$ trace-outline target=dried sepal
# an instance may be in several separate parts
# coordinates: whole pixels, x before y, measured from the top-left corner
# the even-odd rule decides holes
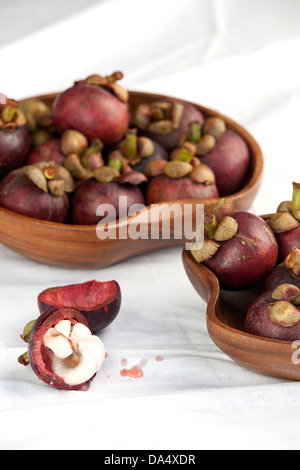
[[[88,76],[85,80],[86,83],[103,87],[107,89],[112,92],[115,96],[123,102],[127,104],[129,97],[127,90],[117,83],[115,83],[123,78],[123,72],[117,71],[112,74],[108,76],[103,76],[95,74]]]
[[[229,216],[225,216],[220,222],[215,232],[214,237],[215,240],[220,242],[232,239],[237,233],[238,231],[238,223],[234,218]]]
[[[23,167],[23,170],[27,177],[40,189],[46,193],[48,192],[48,188],[47,179],[45,175],[44,174],[43,170],[36,165],[27,165]]]
[[[284,300],[280,300],[270,305],[268,309],[268,314],[270,319],[275,322],[285,327],[291,327],[297,324],[300,320],[300,313],[299,309],[289,302]]]
[[[168,161],[164,166],[164,173],[168,176],[173,179],[178,179],[188,175],[189,174],[193,171],[193,166],[189,163],[184,161],[174,160],[172,161]]]
[[[36,320],[31,320],[33,321],[28,322],[25,326],[21,335],[20,336],[23,341],[27,343],[29,342],[29,341],[33,326]]]
[[[300,294],[300,289],[296,286],[291,284],[285,283],[276,287],[272,293],[272,299],[277,301],[282,300],[290,301],[293,297],[299,294]]]
[[[209,259],[214,256],[220,246],[220,245],[217,241],[210,239],[205,239],[201,248],[199,249],[192,249],[191,252],[192,255],[197,262],[198,263],[200,263]]]
[[[87,171],[82,164],[82,163],[78,155],[74,153],[72,153],[65,158],[64,163],[64,167],[67,169],[74,179],[79,180],[83,179],[87,175]]]
[[[196,154],[200,156],[204,156],[208,154],[211,150],[212,151],[216,144],[216,140],[215,137],[209,134],[205,134],[198,142],[197,145],[197,149]]]
[[[215,175],[212,169],[206,165],[199,162],[195,168],[193,164],[193,169],[191,173],[189,175],[190,179],[195,182],[207,185],[214,184],[216,180]]]
[[[213,116],[206,119],[203,125],[202,131],[203,135],[207,134],[211,135],[217,140],[223,135],[226,129],[226,125],[224,120],[218,117]]]
[[[98,182],[103,183],[109,183],[115,181],[115,179],[119,177],[121,175],[118,171],[113,168],[109,166],[104,166],[99,168],[94,171],[94,177]]]
[[[289,212],[277,212],[270,217],[268,221],[269,226],[272,228],[273,232],[278,233],[283,233],[287,231],[293,230],[293,229],[298,227],[299,225],[299,221],[297,221],[293,215]]]
[[[300,249],[295,247],[290,254],[288,254],[284,261],[285,265],[287,269],[291,269],[295,275],[300,276]]]

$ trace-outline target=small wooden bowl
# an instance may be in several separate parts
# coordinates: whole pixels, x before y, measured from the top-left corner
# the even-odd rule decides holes
[[[225,353],[238,364],[250,370],[260,374],[277,378],[297,381],[300,380],[300,366],[293,360],[293,354],[298,354],[294,342],[269,339],[246,333],[244,329],[244,320],[249,307],[261,293],[259,288],[238,292],[221,291],[217,277],[205,266],[196,262],[190,252],[183,249],[182,259],[186,273],[193,286],[200,296],[207,304],[206,320],[208,332],[213,342]],[[270,216],[262,216],[266,219]]]
[[[100,240],[96,234],[96,226],[82,226],[66,224],[61,224],[38,220],[22,216],[7,210],[0,208],[0,242],[16,252],[35,261],[56,266],[70,268],[96,269],[105,267],[137,255],[159,249],[177,245],[182,246],[186,240],[176,238],[171,230],[170,239],[163,239],[161,231],[157,239],[141,239],[133,240],[129,238],[123,239],[119,238]],[[191,103],[203,112],[204,116],[219,116],[225,120],[227,128],[233,130],[243,137],[249,147],[251,158],[251,164],[243,189],[229,196],[234,200],[237,210],[246,210],[250,208],[260,187],[263,170],[263,157],[260,147],[253,137],[241,126],[225,116],[213,110]],[[166,98],[175,99],[162,95],[130,91],[129,96],[130,109],[134,109],[138,104]],[[216,199],[203,200],[195,199],[175,201],[183,207],[185,203],[192,204],[195,213],[197,204],[203,204],[208,211],[216,201]],[[34,97],[51,106],[58,93]],[[146,207],[145,216],[150,220],[151,207]],[[116,221],[115,228],[118,234],[120,221]],[[114,229],[114,225],[110,223],[110,229]],[[166,202],[170,206],[174,202]]]

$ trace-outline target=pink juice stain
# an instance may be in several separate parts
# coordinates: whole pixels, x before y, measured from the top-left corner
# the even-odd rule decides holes
[[[140,378],[144,376],[143,369],[147,363],[148,362],[146,359],[142,359],[139,364],[134,365],[132,368],[128,369],[124,368],[120,371],[120,375],[123,377],[128,377],[136,379]],[[126,359],[122,359],[121,363],[124,367],[125,366],[127,365],[127,361]]]
[[[156,356],[155,360],[158,362],[162,362],[164,359],[161,355],[157,355],[159,356]]]

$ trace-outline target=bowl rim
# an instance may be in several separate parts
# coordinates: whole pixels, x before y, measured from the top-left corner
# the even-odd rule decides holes
[[[132,90],[128,90],[129,96],[144,97],[158,99],[162,98],[185,102],[191,104],[207,115],[213,115],[224,119],[229,128],[233,128],[238,134],[244,138],[250,151],[251,159],[254,160],[252,165],[251,174],[246,184],[236,192],[227,196],[233,200],[237,200],[244,195],[250,190],[261,182],[263,174],[264,164],[263,153],[258,143],[250,133],[241,125],[227,116],[217,111],[193,102],[179,98],[161,94]],[[25,221],[41,225],[69,230],[76,230],[87,231],[96,230],[97,225],[80,225],[69,223],[61,223],[32,218],[12,211],[4,208],[0,206],[0,212],[8,216]],[[190,198],[171,201],[162,201],[158,203],[159,205],[166,204],[180,203],[201,204],[213,204],[221,198],[200,199]],[[20,99],[19,104],[31,99],[46,100],[53,100],[62,92],[54,92]],[[114,223],[108,227],[118,226],[120,218]],[[151,205],[146,205],[147,210],[151,210]]]

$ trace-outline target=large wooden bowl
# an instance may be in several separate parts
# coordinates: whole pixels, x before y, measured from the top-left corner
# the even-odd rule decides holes
[[[7,210],[0,208],[0,242],[15,251],[30,259],[46,264],[69,268],[102,268],[113,264],[130,257],[155,250],[177,245],[182,245],[187,240],[178,238],[171,232],[171,239],[164,239],[161,235],[156,239],[120,239],[122,238],[99,240],[96,234],[96,226],[82,226],[54,223],[37,220],[19,215]],[[246,210],[250,208],[260,187],[263,170],[263,157],[260,147],[253,137],[240,125],[220,113],[193,103],[198,108],[203,112],[204,116],[219,116],[224,119],[228,128],[233,130],[243,137],[249,147],[251,158],[251,165],[243,188],[230,196],[235,202],[237,210]],[[149,102],[163,98],[174,98],[161,95],[131,91],[129,95],[129,102],[132,110],[141,102]],[[202,203],[208,211],[217,199],[203,200],[192,199],[185,201],[175,201],[183,206],[186,203],[192,204],[195,212],[196,205]],[[51,106],[57,93],[35,97]],[[145,220],[150,219],[151,206],[145,210]],[[116,230],[118,234],[119,221],[116,222]]]
[[[217,277],[205,266],[196,262],[188,250],[183,249],[182,257],[185,270],[190,281],[200,296],[207,304],[206,320],[208,332],[213,342],[225,353],[238,364],[257,373],[286,380],[300,380],[300,365],[297,360],[297,351],[300,347],[293,342],[269,339],[246,333],[244,329],[244,322],[247,311],[251,304],[261,293],[259,288],[238,292],[230,292],[221,290]],[[296,360],[293,361],[293,355],[296,355]]]

